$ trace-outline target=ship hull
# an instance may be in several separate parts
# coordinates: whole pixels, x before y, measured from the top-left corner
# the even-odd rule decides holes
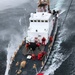
[[[29,54],[28,55],[26,51],[25,53],[25,44],[26,44],[24,40],[24,42],[20,47],[16,55],[15,56],[13,61],[12,62],[11,67],[10,65],[9,75],[36,75],[37,72],[40,72],[44,70],[44,66],[45,66],[48,59],[48,57],[50,54],[52,50],[51,51],[54,41],[55,37],[57,30],[56,32],[57,26],[56,22],[57,24],[57,17],[56,16],[58,15],[54,15],[55,20],[54,20],[52,33],[51,33],[50,37],[51,35],[53,37],[53,41],[51,43],[50,40],[48,41],[47,45],[39,47],[42,49],[44,49],[45,53],[46,51],[46,55],[42,60],[38,60],[36,56],[36,59],[32,60],[33,59],[27,59],[27,57]],[[26,66],[22,68],[21,69],[20,65],[22,61],[26,61]],[[34,54],[36,52],[35,50]],[[15,63],[19,62],[18,63],[18,64]],[[36,66],[33,65],[36,64]],[[17,72],[21,71],[20,72],[20,73]],[[39,52],[39,51],[38,50],[38,52]],[[34,66],[34,67],[33,68],[33,66]]]

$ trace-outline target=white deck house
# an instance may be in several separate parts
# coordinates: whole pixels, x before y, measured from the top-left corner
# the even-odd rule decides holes
[[[46,43],[47,43],[53,28],[53,18],[52,20],[53,17],[51,16],[53,15],[47,12],[37,12],[35,13],[31,13],[30,18],[29,17],[30,24],[27,32],[28,36],[27,35],[26,41],[33,42],[34,42],[35,37],[37,37],[38,38],[40,43],[43,42],[41,40],[44,36],[46,39]]]

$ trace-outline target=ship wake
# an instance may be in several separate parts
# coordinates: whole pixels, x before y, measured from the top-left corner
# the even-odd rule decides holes
[[[50,61],[49,62],[47,66],[49,66],[44,72],[45,75],[54,75],[54,71],[55,72],[57,68],[59,68],[62,63],[72,54],[73,50],[72,48],[69,50],[65,49],[62,44],[68,40],[66,39],[70,37],[67,35],[65,35],[67,30],[63,28],[62,30],[58,32],[59,36],[58,34],[56,41],[55,42],[54,48],[53,46],[53,51],[49,58]],[[61,33],[61,34],[60,35],[60,33]]]

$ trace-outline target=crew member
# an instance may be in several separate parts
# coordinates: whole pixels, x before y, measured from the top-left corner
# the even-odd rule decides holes
[[[51,35],[49,39],[50,41],[51,43],[53,41],[53,37]]]
[[[47,52],[43,51],[39,53],[38,56],[38,60],[42,60],[43,58],[46,54],[46,53]]]
[[[44,36],[42,39],[42,45],[45,45],[46,39]]]
[[[25,43],[27,44],[25,46],[27,51],[29,48],[29,43]]]

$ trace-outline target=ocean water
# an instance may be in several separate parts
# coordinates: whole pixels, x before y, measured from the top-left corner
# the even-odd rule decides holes
[[[63,29],[66,29],[64,33],[61,35],[63,40],[61,44],[60,43],[61,49],[61,51],[60,52],[67,56],[68,54],[68,57],[61,65],[55,72],[55,75],[75,75],[75,14],[74,16],[75,12],[75,0],[72,0],[72,2],[68,13],[67,17],[63,26]],[[70,3],[66,2],[66,5]],[[71,0],[68,1],[71,2]],[[65,37],[66,37],[66,38],[65,39]]]
[[[51,0],[51,9],[54,9],[62,11],[60,12],[65,11],[61,14],[60,14],[58,22],[59,28],[58,32],[54,46],[53,51],[50,57],[50,63],[49,68],[45,71],[45,75],[50,75],[48,74],[53,75],[75,75],[75,66],[74,62],[75,58],[74,51],[75,53],[74,49],[75,41],[74,43],[75,39],[75,32],[74,28],[75,28],[74,22],[75,22],[74,20],[75,16],[74,16],[75,1],[73,0],[72,4],[71,5],[70,10],[69,7],[69,6],[71,2],[71,0],[65,1],[67,0]],[[37,6],[36,3],[37,1],[35,0],[34,1],[30,1],[26,3],[24,3],[19,6],[12,8],[4,10],[0,12],[0,64],[1,62],[0,67],[0,75],[5,75],[3,74],[7,75],[8,74],[9,66],[8,64],[10,64],[11,56],[13,55],[14,51],[15,51],[19,48],[18,47],[21,43],[24,37],[27,35],[26,32],[29,25],[28,19],[31,12],[35,12],[36,6]],[[7,65],[8,67],[5,66]],[[5,71],[6,68],[6,73]],[[67,10],[69,9],[69,11]]]
[[[28,2],[24,3],[21,5],[20,5],[17,7],[12,8],[3,10],[4,11],[0,11],[0,75],[5,75],[3,74],[8,75],[9,65],[11,63],[10,59],[11,61],[11,56],[13,55],[14,51],[16,51],[21,43],[22,43],[22,41],[27,34],[26,33],[27,28],[29,25],[29,20],[28,22],[29,16],[29,15],[31,12],[35,12],[36,7],[35,3],[37,2],[33,1],[35,2]],[[6,73],[5,71],[6,68]],[[35,5],[35,9],[34,7]],[[31,9],[33,10],[30,10]]]

